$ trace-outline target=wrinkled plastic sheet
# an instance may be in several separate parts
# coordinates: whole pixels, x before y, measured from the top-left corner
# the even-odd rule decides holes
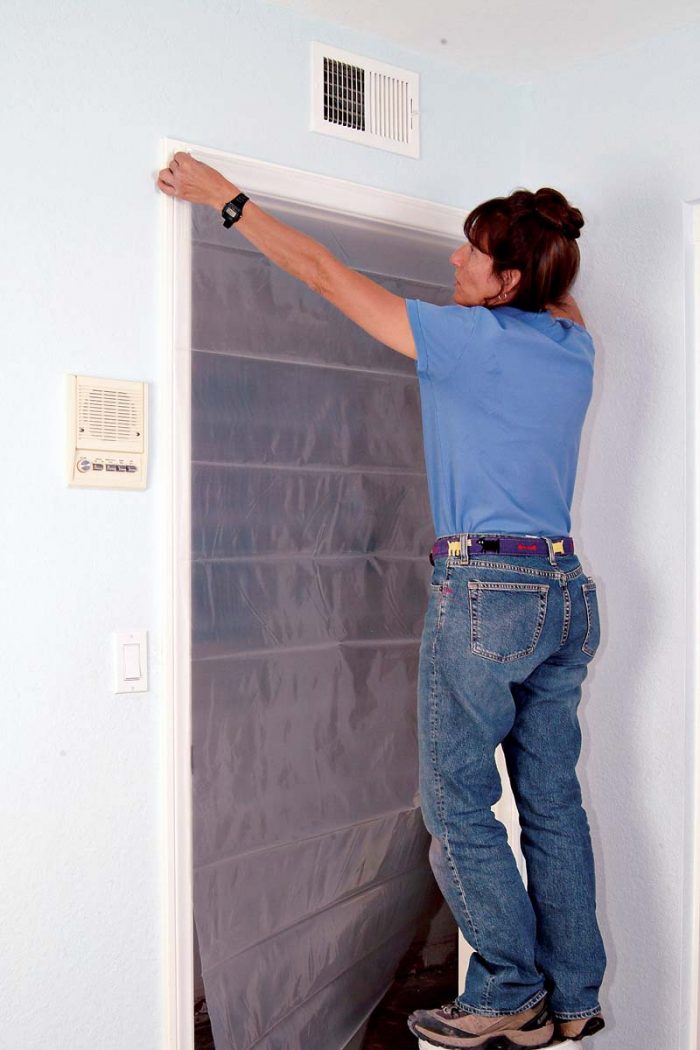
[[[209,1011],[217,1050],[342,1050],[381,999],[435,896],[418,796],[415,702],[418,649],[430,574],[427,551],[432,538],[414,362],[376,343],[303,285],[277,269],[206,209],[194,208],[192,404],[193,762],[195,918]],[[279,215],[324,242],[340,257],[401,295],[446,302],[450,244],[403,231],[343,220],[309,210],[277,208]]]

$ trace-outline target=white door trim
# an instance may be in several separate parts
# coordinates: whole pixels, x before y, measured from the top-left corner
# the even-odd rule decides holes
[[[161,523],[163,590],[162,658],[164,712],[162,750],[164,777],[164,912],[166,1043],[169,1050],[193,1050],[193,925],[190,642],[191,620],[190,560],[191,545],[190,492],[191,223],[189,206],[161,195],[161,233],[162,361],[160,411],[160,442],[163,497]],[[460,239],[466,212],[448,206],[305,171],[290,168],[166,138],[160,143],[162,168],[175,151],[185,151],[215,167],[249,194],[265,194],[347,215]],[[507,785],[496,811],[507,830],[522,871],[517,812]],[[464,966],[466,942],[462,942],[460,955]]]
[[[697,552],[700,541],[700,368],[697,361],[700,350],[700,200],[684,204],[686,283],[686,488],[687,496],[685,549],[687,560],[686,585],[686,719],[687,729],[684,752],[685,767],[688,771],[684,820],[687,847],[684,853],[683,896],[684,938],[681,998],[681,1045],[684,1050],[700,1050],[700,659],[697,640],[700,629],[700,557]]]
[[[191,789],[190,642],[191,607],[190,578],[190,393],[191,239],[188,207],[179,206],[161,194],[161,387],[159,403],[162,492],[159,535],[161,543],[163,600],[161,663],[163,708],[161,757],[164,779],[162,826],[163,830],[163,940],[165,956],[163,960],[166,1047],[176,1050],[193,1050],[192,795]],[[169,141],[161,142],[160,167],[165,167],[172,152]]]
[[[169,156],[179,150],[192,153],[196,158],[217,168],[228,178],[247,192],[276,196],[289,201],[388,224],[459,238],[463,236],[462,227],[467,212],[449,206],[298,169],[283,166],[173,140],[164,140],[164,155]],[[178,211],[190,210],[180,205]]]

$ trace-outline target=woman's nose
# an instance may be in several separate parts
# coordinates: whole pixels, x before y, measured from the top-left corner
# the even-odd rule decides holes
[[[452,265],[456,267],[460,265],[462,259],[464,248],[461,246],[453,251],[451,255],[449,260]]]

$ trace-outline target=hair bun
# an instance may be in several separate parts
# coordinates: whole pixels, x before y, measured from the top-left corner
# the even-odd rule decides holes
[[[580,210],[570,205],[564,196],[557,190],[544,186],[532,195],[532,208],[543,219],[569,239],[577,239],[584,224],[583,217]]]

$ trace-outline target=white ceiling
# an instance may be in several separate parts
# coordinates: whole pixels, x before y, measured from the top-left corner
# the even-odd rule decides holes
[[[483,0],[310,0],[272,0],[300,14],[321,18],[360,31],[378,35],[404,48],[442,58],[471,71],[494,75],[511,81],[522,82],[596,55],[607,54],[700,20],[700,0],[501,0],[488,4]]]

